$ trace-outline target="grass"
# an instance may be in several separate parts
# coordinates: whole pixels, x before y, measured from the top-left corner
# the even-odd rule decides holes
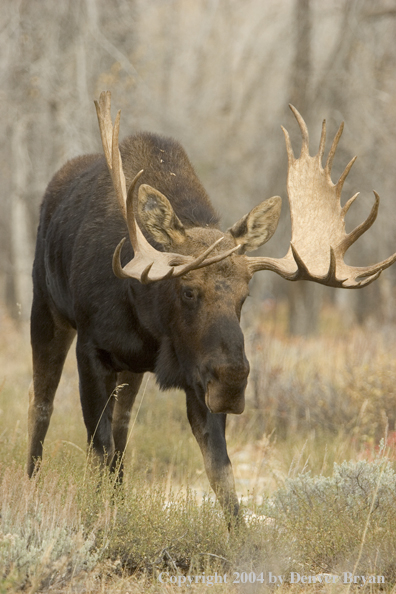
[[[246,344],[252,370],[245,413],[228,421],[228,444],[247,523],[229,534],[217,503],[213,500],[198,449],[186,419],[184,395],[179,392],[160,394],[152,377],[144,381],[132,416],[134,424],[127,455],[125,485],[115,490],[111,477],[101,475],[86,465],[85,432],[80,409],[74,355],[69,356],[56,400],[55,410],[45,446],[44,464],[38,476],[32,481],[25,477],[27,392],[31,373],[27,327],[18,328],[0,311],[0,450],[0,593],[23,592],[175,592],[207,590],[212,579],[228,575],[228,583],[215,583],[216,592],[251,592],[271,590],[302,591],[302,584],[290,584],[291,576],[306,576],[308,591],[346,591],[354,587],[369,591],[392,591],[396,583],[396,557],[395,398],[396,372],[392,339],[380,330],[373,334],[356,327],[346,335],[333,329],[341,326],[335,312],[328,310],[323,313],[323,330],[316,338],[298,339],[285,335],[281,318],[272,322],[258,316],[245,330]],[[361,576],[384,576],[384,584],[323,583],[346,572]],[[182,581],[197,575],[197,585]]]

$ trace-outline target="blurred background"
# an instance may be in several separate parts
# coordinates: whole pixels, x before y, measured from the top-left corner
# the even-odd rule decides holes
[[[311,134],[311,155],[317,150],[323,117],[328,121],[328,147],[341,121],[346,123],[333,168],[333,182],[356,153],[359,157],[345,183],[342,203],[359,190],[362,194],[347,216],[347,232],[365,219],[371,209],[374,188],[382,199],[377,223],[348,251],[347,262],[362,266],[386,258],[396,250],[395,226],[396,138],[396,0],[133,0],[2,0],[0,15],[0,306],[18,320],[28,319],[31,299],[31,270],[41,197],[51,177],[65,161],[82,153],[102,151],[93,101],[103,89],[111,90],[114,109],[122,108],[121,137],[142,129],[173,136],[182,143],[221,217],[224,230],[263,199],[275,194],[283,196],[282,220],[275,236],[260,253],[280,257],[286,253],[291,236],[286,189],[287,163],[281,124],[289,130],[296,153],[300,148],[300,133],[287,104],[292,102],[305,118]],[[277,302],[285,302],[289,332],[302,335],[315,333],[322,306],[331,304],[341,312],[346,326],[367,321],[394,322],[396,267],[387,270],[376,283],[361,291],[338,291],[307,283],[288,283],[269,272],[254,275],[254,309],[271,310]]]

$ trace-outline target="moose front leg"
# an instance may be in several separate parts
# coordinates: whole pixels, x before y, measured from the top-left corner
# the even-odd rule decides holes
[[[116,372],[109,367],[106,360],[106,354],[98,351],[89,344],[85,343],[78,337],[76,350],[80,384],[80,396],[84,420],[87,432],[88,447],[92,447],[93,458],[100,464],[110,465],[114,455],[114,443],[112,425],[115,396],[114,392],[117,376]]]
[[[226,518],[232,516],[237,517],[239,513],[239,505],[235,489],[234,477],[231,462],[228,456],[225,436],[226,414],[214,414],[210,412],[204,403],[200,401],[193,390],[186,391],[187,401],[187,415],[194,435],[200,447],[203,456],[206,472],[210,483],[223,509]]]
[[[115,471],[118,467],[118,477],[121,482],[123,476],[123,460],[125,451],[127,444],[128,432],[131,414],[131,410],[140,387],[143,376],[143,374],[136,374],[128,371],[118,372],[117,383],[117,396],[116,394],[112,423],[112,428],[114,443],[114,456],[111,465],[111,470]]]

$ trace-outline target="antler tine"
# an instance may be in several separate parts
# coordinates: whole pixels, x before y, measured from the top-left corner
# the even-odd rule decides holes
[[[372,282],[379,276],[381,272],[392,265],[396,260],[396,254],[393,255],[384,260],[377,264],[365,267],[360,267],[356,268],[357,271],[356,280],[361,283],[368,284]]]
[[[118,278],[125,279],[130,277],[124,272],[122,267],[121,260],[121,254],[122,248],[126,240],[125,236],[119,243],[115,249],[112,260],[112,268],[114,273]]]
[[[288,159],[289,167],[295,160],[295,158],[289,134],[287,130],[282,126],[281,127],[284,134],[286,147]]]
[[[181,267],[173,276],[176,277],[181,276],[192,270],[202,268],[207,266],[218,262],[226,258],[235,252],[239,250],[241,246],[240,244],[228,250],[210,258],[206,258],[214,249],[224,238],[223,236],[217,240],[199,256],[191,262],[191,263]]]
[[[140,279],[139,279],[142,284],[149,284],[154,281],[149,277],[149,273],[154,263],[150,263],[142,273]],[[157,280],[165,280],[174,276],[174,272],[175,268],[174,267],[170,267],[168,272],[167,272],[162,278]]]
[[[293,105],[289,104],[289,106],[295,117],[298,123],[302,135],[302,139],[301,156],[309,153],[309,135],[307,127],[305,122],[301,115],[298,111]]]
[[[339,247],[339,248],[344,254],[350,246],[357,241],[358,238],[362,235],[372,226],[375,221],[377,217],[379,207],[380,199],[378,193],[374,191],[375,199],[374,203],[370,212],[368,216],[365,221],[364,221],[348,234],[347,234],[342,242]]]
[[[326,139],[326,120],[323,120],[322,125],[322,129],[318,154],[318,158],[321,164],[323,157]]]
[[[336,189],[338,197],[340,197],[345,180],[349,172],[357,158],[355,155],[347,165],[344,170],[339,179],[336,185]]]
[[[122,163],[118,145],[118,141],[120,118],[120,110],[117,114],[114,127],[111,119],[111,93],[108,91],[100,93],[99,101],[95,102],[102,143],[106,160],[116,194],[123,215],[126,220],[126,193],[125,178],[122,167]]]
[[[134,214],[134,193],[136,185],[144,171],[142,168],[136,175],[132,181],[128,191],[126,202],[126,216],[128,229],[131,243],[134,248],[137,244],[138,240],[137,235],[136,220]]]
[[[218,262],[225,259],[233,253],[240,249],[241,246],[239,244],[236,246],[211,258],[206,258],[225,237],[221,237],[208,247],[204,252],[187,264],[178,265],[182,256],[176,254],[174,259],[170,261],[171,269],[172,274],[168,275],[176,278],[185,275],[188,271],[199,269]]]
[[[119,129],[121,112],[118,111],[115,121],[112,137],[112,165],[111,174],[115,191],[125,219],[127,218],[127,208],[126,204],[127,200],[126,183],[122,165],[121,157],[118,145]]]
[[[354,195],[347,201],[342,209],[341,213],[343,218],[345,218],[346,213],[350,210],[349,209],[353,203],[360,194],[360,192],[358,192]]]
[[[184,274],[193,269],[196,268],[200,267],[201,264],[205,259],[214,249],[224,238],[225,237],[221,237],[218,239],[212,244],[201,254],[190,263],[184,267],[184,268],[183,272],[179,273],[178,276],[182,274]],[[178,264],[177,260],[173,263]]]
[[[106,160],[109,168],[111,167],[111,161],[112,163],[110,148],[112,146],[112,142],[110,106],[110,91],[100,93],[99,101],[94,101],[96,109],[102,142]],[[109,125],[109,120],[110,122],[110,128]]]
[[[200,268],[208,266],[208,265],[216,263],[224,259],[232,254],[236,252],[241,248],[241,247],[240,243],[234,247],[211,258],[205,259],[201,264],[196,267]]]
[[[334,139],[328,155],[326,163],[325,170],[328,176],[330,177],[331,175],[332,164],[339,141],[343,132],[344,127],[344,123],[343,121],[340,125],[338,130]]]

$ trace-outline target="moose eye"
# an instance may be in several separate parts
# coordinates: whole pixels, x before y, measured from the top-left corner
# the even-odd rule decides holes
[[[188,289],[188,288],[183,290],[183,296],[184,300],[188,301],[192,301],[194,298],[194,292],[192,289]]]

